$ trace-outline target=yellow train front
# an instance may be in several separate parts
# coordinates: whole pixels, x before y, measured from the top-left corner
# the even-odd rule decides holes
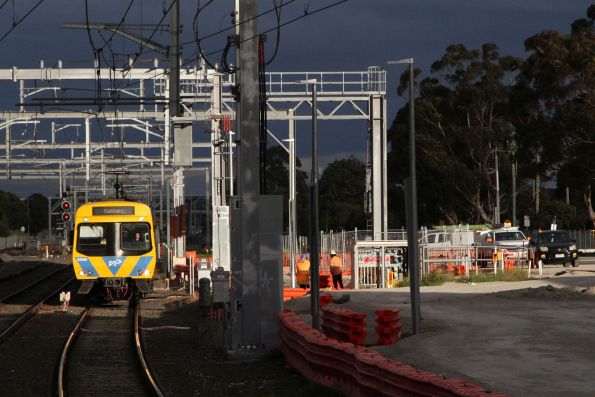
[[[136,288],[142,293],[150,292],[156,263],[156,250],[152,216],[150,208],[142,203],[120,200],[113,200],[84,204],[78,208],[75,218],[73,243],[72,247],[74,272],[77,278],[83,282],[78,292],[87,295],[94,286],[101,287],[108,298],[115,299],[126,298]]]

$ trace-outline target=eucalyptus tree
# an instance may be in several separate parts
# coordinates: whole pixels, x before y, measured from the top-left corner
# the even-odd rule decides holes
[[[549,178],[560,186],[567,186],[573,189],[582,200],[583,206],[595,228],[595,211],[593,207],[593,180],[595,173],[595,35],[594,27],[595,5],[591,5],[587,11],[587,18],[579,19],[572,23],[571,32],[565,35],[555,31],[544,31],[525,40],[525,48],[529,53],[515,91],[515,102],[519,104],[515,125],[522,133],[522,146],[526,152],[538,154],[533,168],[535,172]]]
[[[450,45],[442,58],[432,64],[431,75],[419,83],[416,101],[416,121],[418,172],[418,196],[421,222],[427,224],[444,222],[449,223],[469,222],[473,223],[492,222],[495,202],[495,163],[494,154],[507,148],[513,140],[515,131],[511,122],[508,97],[523,61],[510,56],[500,56],[498,48],[495,44],[487,43],[480,49],[468,49],[462,44]],[[401,109],[390,130],[392,179],[391,184],[398,184],[400,179],[408,174],[406,163],[408,144],[407,127],[408,119],[406,109]],[[408,80],[402,76],[399,91],[401,95],[406,89]]]

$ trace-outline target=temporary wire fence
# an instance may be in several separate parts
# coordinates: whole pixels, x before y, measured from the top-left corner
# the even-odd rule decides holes
[[[496,274],[517,269],[527,271],[529,275],[540,271],[534,256],[534,250],[527,241],[517,246],[490,245],[477,242],[477,231],[467,225],[438,229],[423,228],[418,232],[420,267],[420,274],[423,279],[433,272],[450,274],[454,276],[467,277],[483,274]],[[351,231],[320,233],[320,274],[330,273],[330,251],[334,250],[343,259],[343,273],[352,281],[350,285],[356,288],[390,288],[396,286],[402,278],[407,276],[406,248],[407,234],[405,229],[394,230],[384,234],[382,240],[373,240],[373,231],[356,229]],[[578,249],[582,254],[595,253],[595,231],[589,230],[567,231],[572,239],[576,240]],[[296,262],[302,254],[306,253],[309,245],[307,237],[301,235],[298,239],[298,250],[296,254]],[[289,271],[288,236],[284,236],[283,241],[284,253],[283,263],[287,273]],[[359,242],[360,247],[365,244],[365,249],[355,249]]]

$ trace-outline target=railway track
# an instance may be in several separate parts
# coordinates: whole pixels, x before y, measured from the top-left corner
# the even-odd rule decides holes
[[[127,396],[164,396],[151,373],[143,356],[139,324],[140,310],[138,300],[134,297],[130,302],[119,301],[109,307],[92,305],[86,309],[64,344],[58,370],[58,396],[104,396],[108,395]]]
[[[4,305],[11,305],[11,309],[0,324],[0,344],[25,322],[47,301],[68,287],[67,286],[75,280],[71,273],[70,267],[66,266],[48,274],[41,278],[35,280],[27,285],[0,298],[0,302]]]
[[[0,303],[5,303],[15,297],[20,295],[38,285],[51,278],[55,275],[64,272],[72,267],[68,266],[62,266],[57,269],[53,270],[49,272],[44,272],[34,278],[33,281],[27,283],[23,286],[18,287],[15,289],[11,289],[11,291],[0,295]],[[3,283],[10,283],[14,284],[16,282],[14,280],[20,276],[27,276],[34,273],[39,271],[43,271],[43,269],[37,268],[32,268],[21,274],[2,280]]]

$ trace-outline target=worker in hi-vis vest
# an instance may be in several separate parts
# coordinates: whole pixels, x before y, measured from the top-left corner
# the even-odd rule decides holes
[[[335,289],[339,289],[339,287],[343,290],[342,275],[342,259],[337,255],[335,250],[331,250],[330,254],[331,258],[330,265],[330,269],[333,281],[333,285]]]
[[[297,280],[300,288],[304,288],[305,289],[310,287],[310,262],[308,254],[303,254],[298,262],[296,271],[297,275]]]

